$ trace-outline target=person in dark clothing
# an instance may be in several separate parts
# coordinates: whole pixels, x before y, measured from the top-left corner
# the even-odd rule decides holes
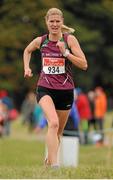
[[[95,129],[93,130],[97,130],[97,126],[94,112],[95,112],[95,98],[94,100],[95,96],[95,92],[93,91],[89,91],[88,93],[88,97],[90,105],[91,113],[91,117],[88,122],[88,128],[90,131],[91,126],[92,127]]]

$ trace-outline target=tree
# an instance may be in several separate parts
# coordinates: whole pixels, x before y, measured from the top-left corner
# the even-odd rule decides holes
[[[78,38],[87,58],[89,66],[87,73],[82,72],[74,70],[75,76],[75,80],[79,85],[84,87],[87,89],[94,87],[98,85],[102,85],[103,87],[108,88],[108,91],[112,93],[111,88],[113,88],[113,82],[111,77],[113,76],[113,44],[112,38],[113,36],[113,1],[109,0],[91,0],[93,1],[88,0],[82,1],[84,0],[65,0],[63,3],[63,8],[67,11],[70,17],[71,18],[66,18],[66,22],[70,25],[75,27],[76,31],[75,32],[76,37]]]
[[[23,51],[24,49],[31,40],[39,35],[43,34],[46,31],[45,26],[44,17],[46,13],[46,12],[50,7],[54,6],[58,7],[59,3],[53,0],[37,0],[39,1],[33,0],[3,0],[1,1],[0,2],[0,22],[1,20],[0,27],[0,80],[0,89],[6,89],[11,92],[13,92],[13,93],[17,100],[20,100],[20,94],[25,94],[25,92],[30,90],[30,89],[34,90],[36,85],[35,84],[37,79],[36,74],[37,76],[37,71],[39,72],[40,71],[41,61],[39,61],[40,55],[38,51],[33,54],[31,62],[31,65],[33,69],[35,76],[31,79],[26,81],[23,77]]]
[[[37,75],[40,71],[41,62],[40,60],[40,55],[38,49],[32,56],[31,65],[34,73],[34,77],[29,80],[24,80],[23,75],[23,60],[22,62],[23,51],[26,46],[33,38],[46,32],[45,26],[44,17],[48,9],[52,7],[57,7],[64,11],[65,24],[75,28],[75,35],[80,42],[82,48],[86,55],[88,61],[89,67],[87,73],[74,67],[73,70],[74,76],[74,80],[76,85],[82,87],[86,90],[88,90],[98,85],[102,85],[104,87],[108,89],[108,93],[112,94],[113,84],[112,78],[113,74],[113,45],[112,41],[113,33],[113,1],[111,0],[71,0],[60,1],[50,0],[31,0],[1,0],[0,3],[0,43],[0,89],[4,88],[12,92],[18,96],[19,93],[23,94],[30,89],[34,90],[36,85]]]

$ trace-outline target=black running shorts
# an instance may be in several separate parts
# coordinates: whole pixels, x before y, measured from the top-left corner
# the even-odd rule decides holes
[[[73,89],[71,90],[64,90],[50,89],[45,87],[39,86],[38,86],[36,90],[37,103],[38,102],[39,102],[42,97],[46,95],[49,95],[52,99],[54,103],[56,109],[59,110],[67,110],[71,109],[73,103],[74,97]]]

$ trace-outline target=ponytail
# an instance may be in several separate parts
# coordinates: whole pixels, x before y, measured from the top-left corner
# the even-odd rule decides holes
[[[76,30],[65,25],[62,25],[62,30],[61,28],[63,34],[64,33],[68,33],[73,34],[75,31]]]

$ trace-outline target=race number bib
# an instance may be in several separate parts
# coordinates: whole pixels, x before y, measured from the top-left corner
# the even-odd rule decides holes
[[[60,74],[65,73],[65,59],[63,58],[50,58],[48,57],[46,58],[47,57],[43,58],[43,70],[45,73],[46,74]]]

